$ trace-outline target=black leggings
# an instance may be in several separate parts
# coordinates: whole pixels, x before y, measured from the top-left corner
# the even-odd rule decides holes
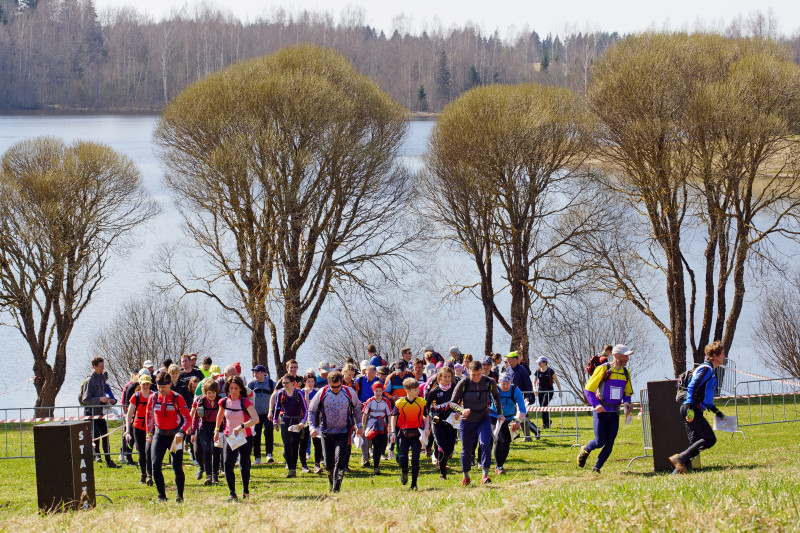
[[[104,419],[92,419],[93,439],[96,439],[102,435],[107,435],[98,440],[93,440],[94,450],[95,448],[95,454],[100,454],[100,444],[102,441],[102,447],[104,454],[104,460],[107,462],[113,462],[110,453],[109,437],[107,436],[108,430],[107,421]]]
[[[157,429],[151,445],[152,475],[159,497],[166,498],[164,477],[162,471],[162,465],[165,454],[171,446],[174,439],[174,433],[168,432],[161,433]],[[183,470],[183,450],[181,449],[174,453],[170,452],[172,466],[175,476],[175,481],[177,489],[178,497],[183,497],[185,478]]]
[[[498,468],[503,467],[510,451],[511,437],[509,427],[510,419],[506,419],[501,426],[499,434],[494,445],[494,453],[496,464]],[[492,433],[494,433],[498,419],[492,417]]]
[[[538,397],[539,405],[542,407],[547,407],[549,404],[553,396],[553,392],[539,392]],[[551,426],[550,413],[545,411],[541,412],[542,425],[543,429],[547,429]]]
[[[202,469],[205,473],[207,478],[212,478],[212,475],[217,475],[220,469],[221,455],[222,449],[214,446],[213,435],[214,437],[215,422],[203,422],[197,434],[197,455]]]
[[[312,440],[310,437],[310,430],[307,425],[300,433],[299,460],[303,467],[307,467],[307,451],[309,451],[309,441]],[[313,443],[314,464],[317,465],[322,461],[323,456],[321,442],[319,438],[314,438]]]
[[[421,448],[421,443],[419,438],[420,434],[419,430],[410,430],[410,436],[406,436],[406,430],[401,429],[398,433],[398,461],[402,471],[407,473],[409,470],[409,450],[411,453],[411,462],[412,486],[416,486],[420,467],[419,463]]]
[[[242,494],[249,494],[249,484],[250,478],[251,460],[250,456],[253,444],[253,438],[252,435],[247,438],[245,443],[235,450],[231,450],[230,446],[226,442],[224,445],[223,457],[225,477],[231,497],[236,494],[235,479],[235,464],[238,457],[239,463],[242,480],[243,489]]]
[[[334,479],[340,480],[343,478],[349,456],[347,449],[349,445],[349,433],[322,433],[322,445],[326,471]]]
[[[272,455],[274,447],[274,437],[273,433],[274,429],[273,424],[267,417],[267,413],[262,414],[258,413],[259,423],[254,426],[252,436],[254,437],[253,450],[253,454],[256,459],[261,459],[261,435],[263,430],[265,454]]]
[[[685,404],[680,406],[680,411],[683,418],[690,444],[689,448],[679,454],[680,459],[688,463],[703,450],[708,449],[714,446],[717,440],[712,428],[709,423],[705,418],[702,411],[688,404]],[[694,418],[692,422],[686,421],[686,416],[691,408],[694,412]]]
[[[372,440],[367,440],[367,450],[371,447],[373,451],[373,455],[372,457],[374,468],[379,468],[381,457],[385,452],[389,434],[383,433],[374,436]]]
[[[138,462],[141,472],[141,477],[152,477],[153,469],[151,459],[151,452],[152,444],[146,441],[146,431],[134,427],[133,430],[134,440],[138,456]]]
[[[282,420],[280,426],[281,435],[283,443],[284,450],[283,454],[287,467],[291,471],[296,471],[298,459],[300,448],[300,444],[301,436],[300,432],[294,432],[289,430],[289,426],[294,425],[300,421],[294,420]],[[305,455],[305,450],[303,450],[303,455]]]
[[[439,470],[442,475],[446,475],[446,469],[447,463],[453,454],[458,437],[457,429],[450,424],[442,420],[442,421],[433,424],[432,429],[435,440],[437,445],[434,451],[438,464]]]

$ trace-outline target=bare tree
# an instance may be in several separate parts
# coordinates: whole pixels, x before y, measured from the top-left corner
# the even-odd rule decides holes
[[[761,305],[754,334],[760,345],[758,352],[760,362],[780,376],[791,376],[800,380],[800,275],[795,275],[794,279],[785,284],[770,290],[765,300]]]
[[[534,323],[531,332],[535,340],[533,344],[536,353],[548,356],[549,365],[553,367],[562,382],[579,398],[585,401],[584,388],[587,379],[586,364],[593,355],[600,353],[606,344],[625,344],[634,349],[636,354],[630,358],[628,366],[633,377],[651,367],[655,359],[651,355],[653,347],[647,329],[648,325],[643,316],[627,302],[617,303],[607,301],[603,293],[594,293],[571,299],[559,308],[559,312],[548,316]]]
[[[67,344],[75,324],[106,275],[105,267],[114,250],[133,229],[156,214],[157,208],[143,188],[140,175],[132,161],[103,145],[79,141],[69,147],[58,139],[43,137],[17,143],[4,153],[0,175],[0,308],[10,312],[15,326],[27,341],[33,356],[37,407],[53,406],[66,374]],[[55,351],[53,365],[47,361],[52,347]]]
[[[600,207],[582,194],[581,165],[590,152],[592,120],[577,97],[570,90],[532,85],[512,86],[495,85],[471,90],[447,108],[434,129],[430,140],[426,171],[421,175],[424,194],[431,206],[425,213],[444,228],[446,238],[459,244],[470,256],[477,268],[481,299],[484,305],[487,334],[485,350],[491,352],[492,314],[511,336],[511,346],[527,361],[529,320],[541,309],[574,290],[572,285],[584,270],[582,266],[569,267],[561,259],[570,253],[579,235],[593,232],[600,219]],[[495,303],[495,294],[506,287],[511,295],[510,311],[504,314]],[[507,285],[500,289],[493,286],[492,267],[494,259],[499,259]]]
[[[270,56],[237,64],[190,87],[166,108],[155,135],[168,172],[167,185],[176,193],[190,239],[209,261],[210,272],[183,276],[167,262],[165,270],[184,292],[205,294],[231,312],[252,331],[253,363],[267,364],[265,325],[270,330],[274,364],[279,375],[305,342],[329,296],[337,296],[339,290],[371,292],[374,283],[392,282],[403,259],[403,253],[413,239],[402,216],[411,194],[406,171],[396,160],[407,126],[405,109],[354,70],[344,57],[335,52],[311,46],[289,47]],[[236,299],[227,298],[225,289],[232,289]],[[279,342],[279,324],[283,331],[283,343]]]
[[[92,353],[103,356],[106,362],[106,368],[113,383],[120,389],[128,382],[130,373],[138,372],[145,360],[151,360],[157,365],[167,357],[176,361],[184,353],[198,353],[199,357],[214,356],[217,352],[218,346],[204,310],[189,302],[172,299],[170,295],[151,289],[141,296],[135,296],[124,303],[119,309],[110,324],[97,333],[92,342]]]
[[[626,217],[610,224],[606,232],[587,236],[586,246],[594,251],[600,283],[609,293],[629,300],[663,332],[669,342],[675,376],[686,370],[687,331],[697,361],[702,361],[702,349],[714,336],[730,350],[745,294],[746,267],[750,261],[768,257],[771,237],[781,234],[795,239],[798,228],[798,184],[796,177],[797,143],[786,140],[798,111],[800,71],[778,45],[762,40],[732,40],[712,35],[646,34],[627,39],[605,55],[597,65],[589,92],[590,105],[602,122],[598,144],[598,182],[613,196],[605,202],[615,204]],[[685,241],[689,226],[701,223],[707,227],[705,262],[698,276],[691,267]],[[661,317],[655,310],[651,293],[645,285],[652,277],[639,275],[644,269],[664,276],[669,317]],[[694,319],[699,277],[705,281],[702,325],[695,336]],[[729,284],[734,291],[730,310],[726,300]],[[621,222],[629,222],[630,231],[620,231]]]
[[[343,364],[348,356],[359,360],[364,358],[368,344],[374,344],[380,353],[390,362],[399,359],[402,347],[409,347],[416,351],[429,344],[442,345],[441,329],[437,324],[430,321],[424,310],[416,310],[405,304],[382,305],[375,302],[364,302],[360,304],[350,304],[330,315],[330,319],[320,327],[317,343],[321,350],[321,357]]]

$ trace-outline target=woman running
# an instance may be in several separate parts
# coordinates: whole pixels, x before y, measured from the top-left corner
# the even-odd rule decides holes
[[[151,455],[151,446],[147,438],[147,432],[145,422],[149,397],[152,393],[151,388],[152,381],[150,375],[140,375],[136,391],[130,398],[126,420],[127,424],[126,435],[134,440],[137,451],[139,465],[141,472],[140,483],[153,486]]]
[[[715,434],[709,423],[703,415],[703,411],[708,410],[714,413],[719,419],[724,419],[724,415],[714,404],[717,387],[716,368],[724,362],[725,356],[725,351],[720,342],[716,341],[705,347],[705,362],[694,371],[687,390],[686,399],[680,407],[680,411],[684,421],[690,445],[686,450],[669,458],[675,468],[673,473],[682,474],[687,472],[687,467],[696,456],[703,450],[713,447],[716,442]]]
[[[304,395],[299,391],[295,390],[295,378],[287,374],[283,376],[282,381],[283,388],[277,392],[275,407],[275,420],[279,422],[284,451],[285,462],[288,469],[287,478],[295,478],[300,446],[300,427],[305,425],[307,413],[307,406]]]
[[[542,407],[547,407],[552,399],[554,392],[554,382],[558,387],[560,398],[562,395],[560,383],[554,371],[548,365],[548,358],[545,356],[540,356],[536,361],[538,368],[533,374],[539,405]],[[552,426],[549,412],[543,411],[541,415],[542,417],[542,429],[548,429]]]
[[[322,472],[320,464],[322,460],[322,450],[321,443],[319,438],[311,439],[309,426],[306,424],[300,434],[300,440],[299,457],[302,467],[303,473],[310,473],[307,463],[307,457],[311,452],[311,446],[313,440],[313,445],[314,463],[315,469],[314,473],[318,474]],[[315,388],[316,380],[316,376],[313,372],[309,372],[304,377],[304,381],[305,387],[301,392],[307,405],[310,405],[311,400],[317,392]]]
[[[145,424],[148,430],[147,440],[151,443],[152,476],[158,492],[157,502],[162,503],[167,501],[162,466],[163,458],[169,449],[176,484],[177,492],[176,502],[183,503],[183,498],[185,478],[183,470],[183,440],[190,423],[190,413],[182,396],[171,390],[172,381],[166,372],[160,372],[156,378],[158,392],[149,396],[147,407]]]
[[[249,486],[251,461],[250,457],[253,443],[251,427],[257,424],[259,420],[253,402],[244,396],[245,386],[243,380],[237,374],[228,378],[225,384],[224,390],[226,397],[218,401],[220,408],[217,415],[216,426],[214,432],[214,442],[219,441],[220,437],[219,433],[223,420],[225,421],[224,436],[238,438],[243,431],[247,441],[235,449],[231,449],[231,441],[226,442],[223,453],[224,472],[230,495],[228,501],[234,502],[238,500],[235,485],[235,464],[238,457],[243,487],[242,495],[243,499],[249,498]]]
[[[214,435],[219,409],[219,401],[218,397],[219,387],[215,380],[205,379],[202,388],[203,395],[195,399],[191,412],[192,424],[191,423],[192,443],[197,443],[197,454],[201,464],[201,472],[205,472],[206,478],[204,485],[208,486],[219,482],[219,474],[221,459],[221,448],[214,446]]]
[[[430,420],[429,424],[432,429],[436,445],[434,452],[441,478],[446,480],[447,472],[447,464],[453,453],[458,435],[455,426],[446,421],[453,412],[450,403],[452,398],[454,374],[452,369],[445,366],[440,369],[437,375],[437,384],[426,393],[426,410]],[[454,417],[459,418],[461,414],[457,413]]]

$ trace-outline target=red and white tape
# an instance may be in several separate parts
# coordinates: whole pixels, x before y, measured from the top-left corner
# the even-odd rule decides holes
[[[124,420],[125,417],[118,415],[100,415],[98,416],[85,416],[63,417],[42,417],[30,418],[8,419],[0,420],[0,423],[34,423],[43,422],[66,421],[82,421],[98,419],[115,420]]]
[[[22,382],[18,385],[12,388],[0,393],[0,396],[6,395],[19,389],[26,385],[26,384],[31,382],[34,381],[35,377],[36,376],[34,376]]]

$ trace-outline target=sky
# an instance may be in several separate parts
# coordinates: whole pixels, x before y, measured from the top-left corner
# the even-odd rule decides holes
[[[252,20],[260,16],[268,16],[281,7],[290,13],[305,10],[330,13],[337,23],[345,12],[363,14],[363,22],[390,34],[395,28],[404,32],[419,33],[424,29],[440,26],[444,29],[471,24],[480,27],[485,34],[498,30],[502,37],[517,34],[527,27],[543,35],[549,33],[560,34],[589,30],[615,31],[627,33],[651,29],[672,29],[723,28],[739,16],[746,17],[757,10],[774,12],[779,32],[790,36],[800,33],[800,0],[776,0],[770,3],[750,0],[671,0],[659,2],[644,0],[565,0],[561,1],[519,0],[375,0],[368,1],[348,0],[294,0],[288,1],[242,0],[206,0],[212,6],[222,6],[243,20]],[[183,7],[192,11],[202,2],[180,0],[95,0],[98,9],[130,6],[158,20]]]

